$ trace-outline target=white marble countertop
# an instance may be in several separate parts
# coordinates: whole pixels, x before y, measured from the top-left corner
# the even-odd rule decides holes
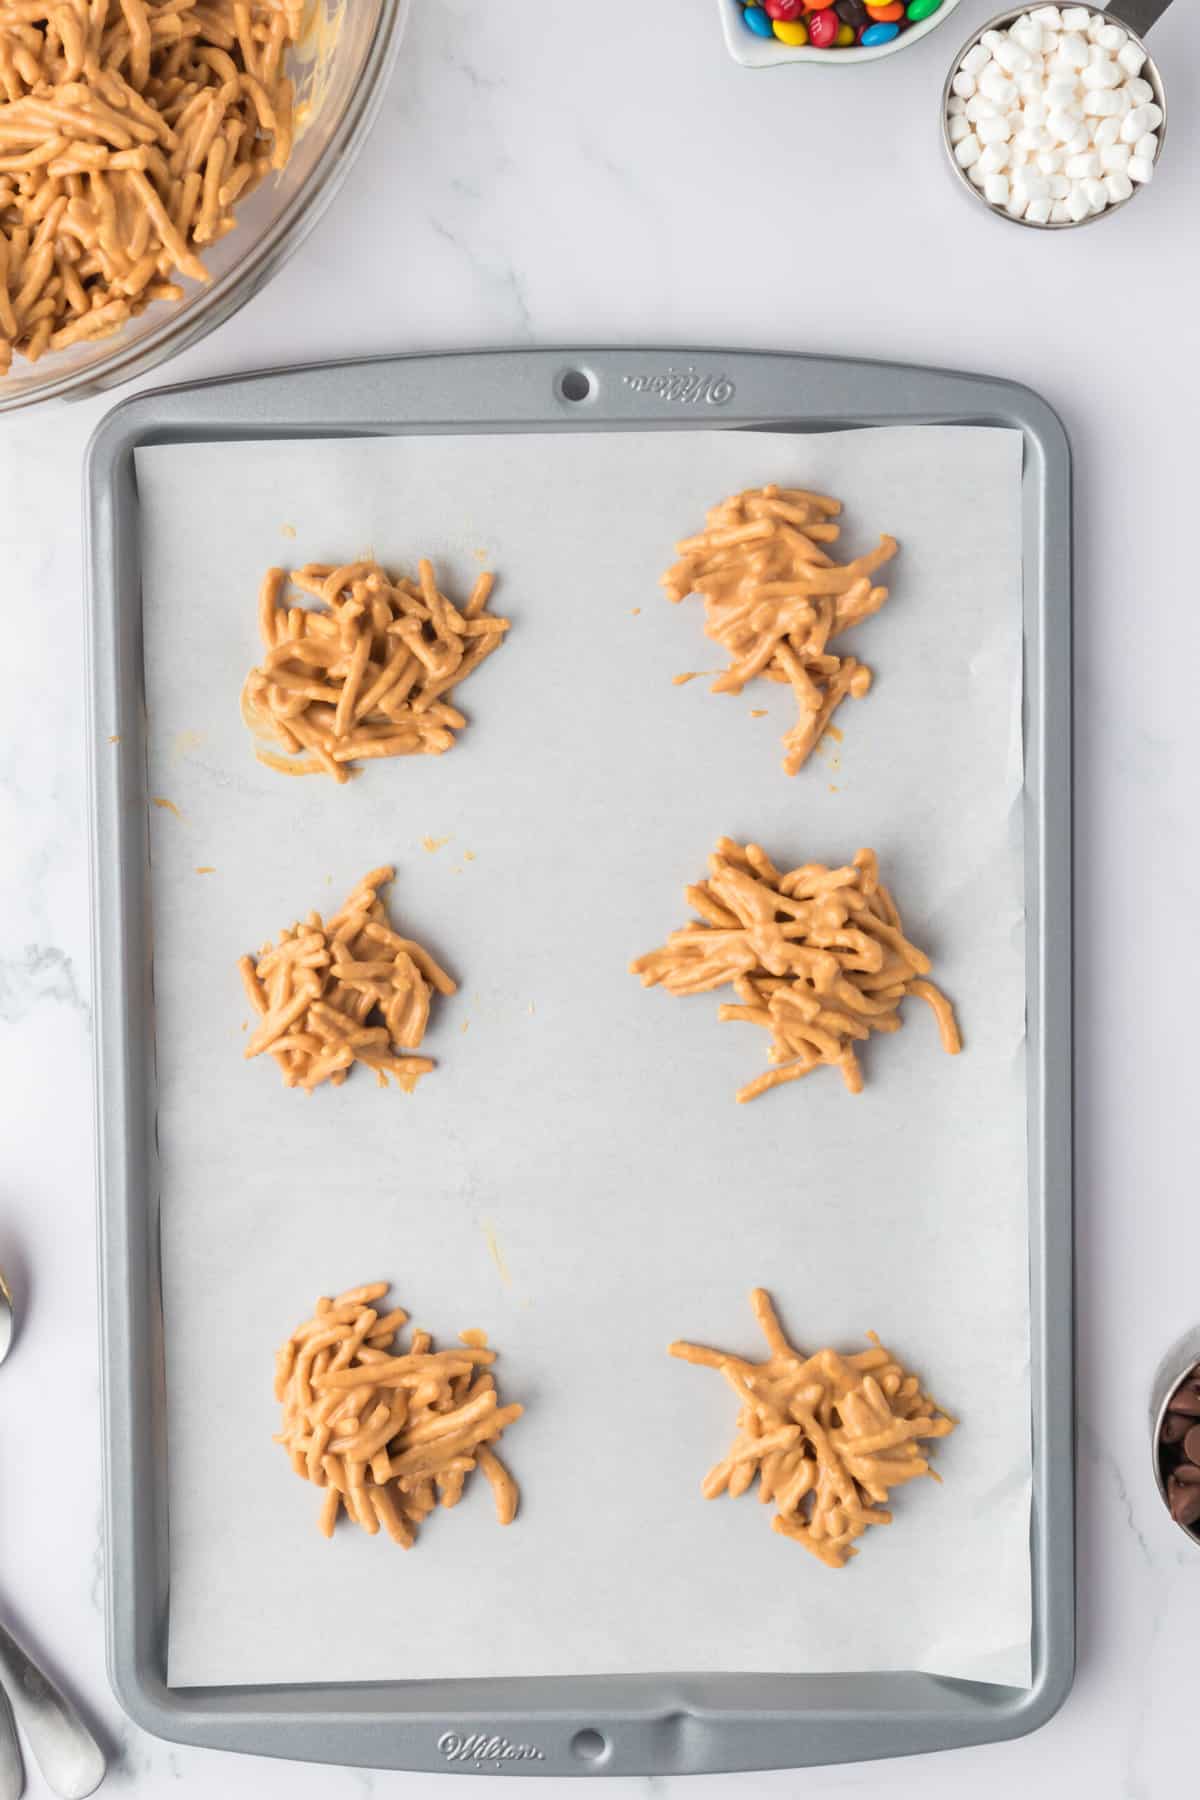
[[[1076,1793],[1154,1800],[1184,1787],[1200,1656],[1200,1562],[1162,1512],[1147,1457],[1147,1393],[1158,1356],[1200,1317],[1200,1220],[1188,1157],[1197,1049],[1183,969],[1156,966],[1200,902],[1200,838],[1194,787],[1200,612],[1191,593],[1200,282],[1200,57],[1181,4],[1154,31],[1172,105],[1171,133],[1156,186],[1118,220],[1055,237],[1018,231],[966,206],[939,160],[937,99],[948,58],[989,0],[966,0],[953,22],[907,54],[861,71],[741,71],[727,59],[710,0],[551,6],[524,0],[419,0],[384,116],[340,200],[286,270],[235,319],[157,377],[180,381],[273,363],[408,349],[639,342],[841,352],[976,369],[1029,382],[1061,412],[1075,445],[1077,489],[1077,860],[1080,1663],[1074,1695],[1044,1731],[1019,1743],[904,1762],[761,1776],[613,1782],[613,1794],[949,1796]],[[258,1762],[157,1743],[129,1727],[107,1690],[103,1655],[81,630],[80,453],[109,399],[7,418],[0,430],[0,551],[9,651],[0,764],[0,1256],[28,1307],[23,1338],[0,1378],[2,1604],[101,1724],[115,1757],[108,1787],[151,1800],[167,1795],[401,1800],[452,1791],[439,1779]],[[506,1792],[540,1797],[554,1785],[516,1777]]]

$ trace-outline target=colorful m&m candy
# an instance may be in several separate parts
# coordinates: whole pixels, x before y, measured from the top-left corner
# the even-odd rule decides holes
[[[810,45],[817,50],[834,50],[861,47],[868,49],[890,43],[910,28],[932,18],[942,7],[944,0],[740,0],[744,25],[755,35],[795,47]]]

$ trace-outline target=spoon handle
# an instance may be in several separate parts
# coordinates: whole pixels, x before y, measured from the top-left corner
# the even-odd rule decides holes
[[[47,1783],[62,1800],[85,1800],[101,1782],[106,1770],[105,1756],[71,1703],[62,1695],[24,1649],[0,1625],[0,1671],[19,1722]]]
[[[0,1686],[0,1800],[20,1800],[25,1784],[24,1768],[11,1709],[5,1690]]]
[[[1151,28],[1171,4],[1171,0],[1111,0],[1108,9],[1120,23],[1124,24],[1138,36],[1144,38]]]

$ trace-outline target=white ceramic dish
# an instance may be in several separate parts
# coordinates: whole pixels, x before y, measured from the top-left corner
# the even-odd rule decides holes
[[[759,38],[743,24],[740,0],[717,0],[727,47],[735,61],[747,68],[764,68],[779,64],[809,62],[831,67],[854,67],[890,56],[909,47],[928,35],[956,10],[960,0],[945,0],[938,11],[887,43],[866,48],[860,46],[836,50],[814,48],[810,45],[790,46],[777,39]]]

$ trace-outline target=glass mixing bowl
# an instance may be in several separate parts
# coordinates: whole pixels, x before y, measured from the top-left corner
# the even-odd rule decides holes
[[[395,61],[408,14],[409,0],[311,0],[302,37],[288,61],[296,85],[298,128],[293,153],[286,167],[270,178],[237,211],[237,228],[203,251],[212,280],[205,286],[179,278],[187,291],[183,302],[153,304],[112,336],[48,354],[34,364],[15,357],[10,375],[0,378],[0,413],[53,397],[87,395],[132,379],[191,345],[229,317],[262,286],[300,244],[338,190],[373,123]]]

